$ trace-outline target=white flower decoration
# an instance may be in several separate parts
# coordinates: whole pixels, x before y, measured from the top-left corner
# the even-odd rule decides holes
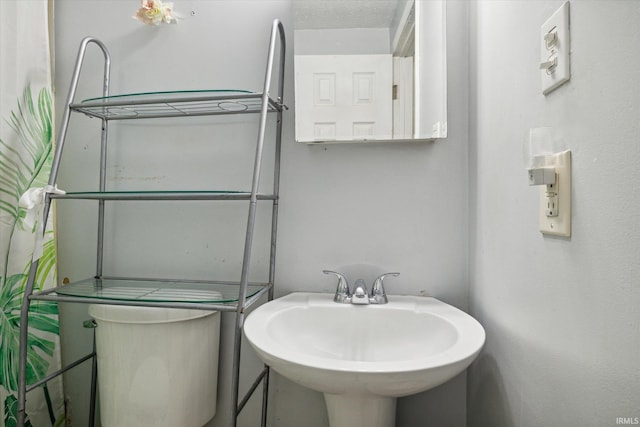
[[[167,24],[173,24],[177,23],[177,18],[173,10],[173,2],[163,2],[159,0],[141,0],[141,6],[133,17],[134,18],[147,25],[158,25],[162,23]]]

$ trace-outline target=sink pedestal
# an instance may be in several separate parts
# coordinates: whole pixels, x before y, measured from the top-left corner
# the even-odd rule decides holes
[[[324,393],[325,401],[327,407],[330,427],[394,427],[396,414],[396,398],[384,397],[369,395],[334,394]]]

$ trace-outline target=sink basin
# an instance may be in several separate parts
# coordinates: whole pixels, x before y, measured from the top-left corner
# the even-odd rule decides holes
[[[285,377],[301,385],[324,393],[331,427],[350,427],[365,426],[388,427],[395,424],[395,401],[397,397],[418,393],[444,383],[464,370],[475,358],[484,344],[485,336],[484,329],[475,319],[458,309],[434,298],[406,296],[389,296],[389,303],[382,305],[355,305],[334,303],[332,294],[316,293],[293,293],[263,305],[247,316],[244,326],[245,336],[264,362]]]

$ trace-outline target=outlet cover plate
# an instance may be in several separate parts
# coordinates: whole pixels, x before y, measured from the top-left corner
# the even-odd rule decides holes
[[[558,211],[558,215],[553,217],[547,216],[547,205],[548,201],[546,185],[540,186],[540,196],[539,217],[540,231],[544,234],[567,237],[571,237],[571,150],[561,152],[545,156],[545,167],[554,167],[557,175]]]
[[[565,83],[570,79],[570,30],[569,1],[567,1],[541,26],[540,41],[541,50],[540,63],[545,62],[555,58],[556,64],[552,69],[540,69],[543,95],[547,95]],[[548,46],[544,36],[551,32],[555,33],[555,42],[550,46]]]

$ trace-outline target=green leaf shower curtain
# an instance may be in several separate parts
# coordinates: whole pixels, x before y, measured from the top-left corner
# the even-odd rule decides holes
[[[49,18],[53,0],[0,0],[0,426],[13,427],[17,422],[17,403],[20,312],[25,286],[35,247],[44,245],[35,286],[38,290],[54,286],[56,257],[51,220],[46,225],[44,243],[35,238],[42,219],[19,203],[21,197],[28,189],[46,186],[51,165],[53,139],[51,80],[50,29]],[[59,334],[57,304],[48,302],[37,302],[31,305],[28,342],[27,383],[32,383],[59,368]],[[62,385],[60,377],[27,394],[27,426],[45,426],[60,425],[64,419]]]

